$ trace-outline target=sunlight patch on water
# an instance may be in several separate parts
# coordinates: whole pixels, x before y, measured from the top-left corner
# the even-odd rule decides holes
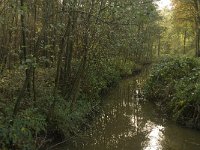
[[[163,132],[165,128],[163,126],[154,124],[153,122],[149,121],[146,124],[146,126],[144,130],[151,131],[147,134],[146,138],[149,139],[144,143],[144,147],[143,150],[162,150],[162,141],[164,140],[164,136]]]

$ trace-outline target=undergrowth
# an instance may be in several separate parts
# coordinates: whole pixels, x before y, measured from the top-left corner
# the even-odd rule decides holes
[[[66,101],[61,93],[55,96],[53,93],[54,85],[55,67],[47,68],[36,67],[36,73],[36,101],[32,100],[33,95],[29,95],[25,93],[20,109],[14,118],[13,115],[14,104],[20,91],[23,81],[24,71],[19,69],[6,70],[2,76],[1,74],[0,85],[0,145],[1,149],[21,149],[19,150],[27,149],[42,149],[45,145],[53,140],[60,138],[61,139],[66,139],[80,134],[81,126],[88,123],[88,116],[98,109],[102,92],[118,82],[123,75],[130,75],[136,67],[135,63],[131,61],[122,62],[121,58],[117,58],[108,60],[103,59],[96,62],[92,62],[88,65],[86,73],[81,82],[75,110],[71,111],[70,106],[71,101]],[[54,111],[50,112],[53,101],[56,100]],[[74,63],[74,68],[77,66]]]
[[[154,102],[161,107],[162,111],[166,113],[170,117],[178,123],[184,126],[193,128],[200,129],[200,63],[199,59],[195,58],[163,58],[158,64],[154,65],[150,75],[146,83],[145,88],[145,95],[147,99]]]

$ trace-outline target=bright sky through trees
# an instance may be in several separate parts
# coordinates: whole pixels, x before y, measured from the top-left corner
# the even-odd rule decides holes
[[[172,5],[171,0],[161,0],[157,2],[158,6],[158,9],[161,10],[165,8],[171,9],[172,7]]]

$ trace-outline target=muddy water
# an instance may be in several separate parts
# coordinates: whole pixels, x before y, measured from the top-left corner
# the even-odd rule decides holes
[[[166,120],[164,116],[157,110],[154,105],[146,101],[143,96],[142,86],[146,79],[146,75],[147,74],[143,73],[138,76],[124,80],[116,87],[111,90],[106,98],[105,98],[101,114],[93,121],[90,129],[86,130],[82,137],[72,144],[67,143],[57,148],[57,150],[200,150],[200,131],[188,129],[178,126],[172,122]]]

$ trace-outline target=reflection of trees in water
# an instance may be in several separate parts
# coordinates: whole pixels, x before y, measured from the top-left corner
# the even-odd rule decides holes
[[[132,149],[139,150],[145,148],[151,148],[152,141],[159,140],[155,135],[160,135],[159,131],[155,123],[151,122],[154,120],[150,114],[152,111],[152,107],[144,104],[144,99],[142,87],[145,77],[139,76],[141,77],[129,79],[122,82],[117,88],[113,89],[107,98],[105,99],[106,103],[104,106],[103,111],[100,117],[98,117],[93,126],[90,130],[86,132],[88,139],[82,148],[81,144],[76,147],[79,149],[91,150],[114,149],[124,150]]]
[[[128,80],[119,85],[120,86],[114,90],[107,99],[108,101],[107,106],[106,104],[102,114],[96,122],[94,126],[90,131],[90,135],[92,139],[91,143],[88,143],[88,147],[95,145],[96,149],[102,149],[103,147],[108,149],[115,148],[122,149],[126,147],[138,147],[138,149],[141,149],[141,141],[143,141],[145,137],[145,133],[143,130],[148,119],[143,116],[141,104],[143,100],[142,83],[145,81],[141,78],[137,78],[137,80]]]

